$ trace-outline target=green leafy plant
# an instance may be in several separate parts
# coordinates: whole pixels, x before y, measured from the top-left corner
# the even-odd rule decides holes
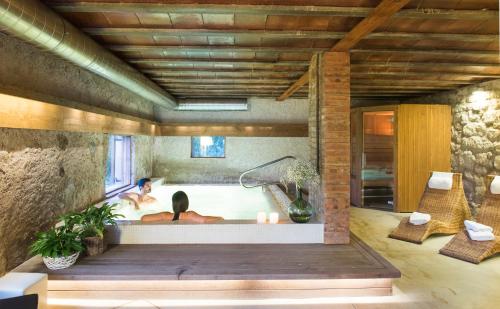
[[[82,238],[89,237],[98,237],[103,238],[106,224],[112,225],[116,225],[116,219],[124,216],[120,214],[114,214],[113,211],[117,204],[104,203],[101,207],[92,206],[88,208],[84,211],[78,214],[73,215],[77,218],[70,219],[71,224],[72,223],[78,224]]]
[[[53,228],[45,232],[37,233],[37,240],[32,244],[30,249],[32,254],[39,254],[45,257],[51,257],[53,258],[65,256],[69,256],[77,252],[80,252],[84,250],[81,240],[79,232],[70,230],[68,226],[63,225],[63,226]]]
[[[58,226],[46,231],[37,234],[37,239],[30,247],[32,254],[39,254],[45,257],[56,257],[69,256],[77,252],[82,252],[85,248],[82,241],[85,237],[98,237],[103,238],[104,230],[106,224],[116,224],[115,218],[123,217],[123,215],[112,213],[117,204],[109,205],[109,203],[105,203],[100,207],[92,206],[80,213],[69,213],[60,217]]]

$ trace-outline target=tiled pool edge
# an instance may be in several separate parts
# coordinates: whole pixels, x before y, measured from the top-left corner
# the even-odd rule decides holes
[[[235,244],[264,244],[323,243],[323,224],[314,222],[303,224],[296,224],[285,218],[280,218],[280,224],[258,224],[253,220],[225,220],[221,222],[206,224],[173,223],[169,222],[163,223],[143,223],[139,221],[121,221],[117,226],[107,226],[106,241],[110,244]],[[286,214],[290,200],[282,190],[277,185],[271,185],[266,188],[282,212]],[[153,187],[164,185],[164,178],[153,179]]]

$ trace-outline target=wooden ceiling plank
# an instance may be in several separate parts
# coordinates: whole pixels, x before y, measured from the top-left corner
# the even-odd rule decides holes
[[[230,5],[224,4],[170,4],[164,3],[160,4],[148,3],[103,3],[89,2],[81,1],[83,2],[59,3],[51,3],[50,6],[59,12],[67,13],[89,13],[112,12],[123,13],[130,12],[134,13],[139,12],[143,13],[160,14],[176,13],[181,14],[201,13],[222,14],[289,15],[302,16],[332,16],[355,17],[367,17],[373,8],[365,7],[328,6],[298,5],[248,5],[234,4]],[[404,9],[394,15],[399,18],[426,19],[474,20],[483,20],[498,19],[498,11],[492,10],[466,10],[444,9]]]
[[[247,70],[221,71],[215,70],[211,71],[201,70],[174,70],[166,69],[164,70],[144,70],[143,73],[151,75],[152,78],[170,77],[181,78],[191,78],[190,76],[207,73],[214,74],[221,74],[222,78],[226,74],[237,77],[252,76],[257,76],[260,78],[293,79],[294,80],[302,75],[301,71],[285,71],[287,72],[271,70]],[[463,73],[449,72],[416,72],[412,71],[400,72],[389,72],[377,71],[373,72],[364,70],[360,72],[352,71],[350,76],[357,78],[364,77],[372,79],[376,77],[384,77],[400,79],[401,78],[413,77],[417,79],[428,80],[462,80],[491,78],[493,79],[500,78],[500,75],[490,74]]]
[[[199,84],[208,85],[227,85],[242,84],[249,85],[253,84],[262,85],[267,85],[271,86],[280,85],[283,87],[288,86],[289,82],[288,80],[280,80],[258,79],[180,79],[174,78],[170,79],[158,78],[153,79],[161,83],[167,83],[189,85],[195,85]]]
[[[407,4],[411,1],[409,0],[383,0],[371,13],[358,24],[338,42],[331,48],[331,51],[348,51],[353,47],[361,40],[381,25],[382,25]],[[303,76],[293,84],[282,95],[277,98],[277,101],[283,101],[296,91],[309,82],[309,72],[305,72]]]
[[[274,47],[252,46],[216,45],[218,46],[210,45],[196,46],[182,45],[178,46],[168,45],[163,46],[145,45],[109,45],[105,47],[113,51],[124,52],[152,52],[175,51],[180,50],[188,52],[194,51],[221,52],[268,52],[272,53],[299,52],[305,52],[303,53],[325,51],[329,48],[307,47]]]
[[[109,45],[105,47],[113,51],[126,52],[153,52],[176,51],[195,52],[193,51],[222,52],[269,52],[274,53],[301,52],[301,53],[326,51],[330,48],[312,47],[282,47],[278,46],[274,47],[252,46],[239,46],[229,45],[209,46],[205,45],[201,46],[176,45],[166,45],[162,46],[154,45]],[[462,55],[482,57],[496,56],[500,58],[498,51],[464,50],[434,49],[430,50],[400,49],[351,49],[351,53],[378,53],[424,55]]]
[[[437,62],[409,62],[411,61],[405,62],[371,62],[366,60],[362,62],[352,62],[351,65],[353,67],[368,67],[366,66],[373,67],[433,67],[439,66],[450,67],[454,67],[469,68],[473,67],[480,68],[500,68],[500,63],[471,63]]]
[[[177,28],[139,28],[129,27],[125,28],[113,27],[83,28],[82,30],[91,35],[98,36],[170,36],[175,35],[183,37],[195,36],[196,37],[221,37],[225,38],[239,35],[250,36],[255,36],[263,38],[310,39],[342,39],[330,50],[335,51],[347,51],[362,39],[386,39],[417,40],[439,40],[469,42],[494,42],[498,41],[498,35],[490,34],[469,34],[439,33],[389,32],[382,32],[366,33],[374,27],[372,23],[362,25],[366,28],[355,28],[350,32],[321,31],[313,30],[297,30],[293,31],[285,30],[258,30],[236,29],[207,29],[189,28],[185,29]],[[377,19],[371,22],[374,23],[379,21]],[[388,1],[399,1],[397,0],[385,0]]]

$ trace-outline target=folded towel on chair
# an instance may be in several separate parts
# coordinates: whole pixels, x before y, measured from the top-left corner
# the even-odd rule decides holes
[[[490,186],[490,190],[492,194],[500,194],[500,176],[495,176]]]
[[[409,222],[414,225],[421,225],[425,224],[429,222],[431,218],[431,215],[429,214],[421,213],[417,212],[413,212],[410,216]]]
[[[433,172],[433,173],[428,183],[429,188],[436,189],[445,190],[449,190],[452,188],[453,180],[453,173],[441,172]]]
[[[493,228],[489,226],[478,223],[473,221],[467,220],[466,221],[465,219],[464,224],[467,230],[470,230],[476,232],[483,232],[481,231],[493,232]]]
[[[495,240],[495,237],[493,233],[489,231],[482,231],[476,232],[472,230],[467,230],[468,233],[470,238],[475,241],[488,241]]]

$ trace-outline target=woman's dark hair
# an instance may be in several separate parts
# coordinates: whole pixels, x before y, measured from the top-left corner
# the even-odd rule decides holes
[[[174,215],[173,221],[175,221],[179,219],[180,213],[185,212],[186,212],[189,206],[189,201],[188,197],[186,193],[182,191],[178,191],[173,194],[172,199],[172,204]]]
[[[141,179],[137,182],[139,189],[142,189],[147,182],[151,182],[151,179],[149,178],[143,178]]]

